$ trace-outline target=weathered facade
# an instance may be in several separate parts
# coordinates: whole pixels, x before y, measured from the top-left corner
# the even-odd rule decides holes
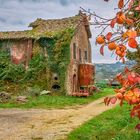
[[[94,67],[92,63],[91,56],[92,56],[91,51],[91,45],[89,39],[91,37],[90,30],[88,27],[88,32],[85,26],[85,24],[81,24],[78,28],[77,32],[75,34],[72,39],[70,47],[71,53],[71,59],[68,70],[67,81],[67,85],[68,93],[70,94],[73,92],[78,92],[81,86],[85,86],[92,85],[94,82],[94,76],[95,72]],[[87,81],[88,78],[89,82],[85,83],[85,84],[80,81],[84,80],[82,81]],[[92,70],[90,72],[90,66]],[[87,70],[87,73],[84,72]],[[80,66],[84,65],[83,66],[83,67]],[[90,77],[87,76],[90,75]],[[82,76],[84,77],[81,77]]]
[[[73,34],[70,40],[69,45],[70,54],[67,55],[71,57],[70,58],[69,63],[65,72],[65,77],[63,77],[64,82],[64,86],[68,94],[79,91],[81,86],[85,86],[92,85],[94,82],[94,67],[91,60],[91,47],[90,43],[89,38],[91,38],[91,34],[89,26],[89,22],[87,17],[85,14],[79,13],[80,14],[74,17],[73,17],[55,20],[48,20],[38,19],[34,22],[29,25],[33,28],[32,30],[17,32],[0,32],[0,39],[3,49],[5,46],[10,49],[11,61],[16,64],[24,63],[26,69],[28,68],[30,60],[32,59],[33,53],[33,49],[37,46],[38,42],[38,40],[44,39],[45,37],[46,40],[55,38],[55,34],[59,34],[60,31],[68,30],[70,28],[74,29],[73,30]],[[60,86],[56,81],[59,79],[59,75],[56,70],[52,72],[52,81],[50,81],[51,87],[54,88],[61,88],[61,84]],[[46,57],[48,57],[47,47],[46,49],[43,49],[43,52]],[[59,41],[59,39],[56,44],[57,47]],[[46,46],[48,46],[47,40],[46,42]],[[62,35],[65,37],[65,34]],[[60,62],[59,61],[58,66]]]

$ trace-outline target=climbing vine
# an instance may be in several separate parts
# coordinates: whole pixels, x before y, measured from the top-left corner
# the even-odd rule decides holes
[[[70,61],[70,45],[72,37],[74,33],[74,29],[71,28],[60,32],[56,34],[54,38],[50,39],[45,38],[41,38],[39,41],[40,46],[42,46],[44,50],[45,48],[47,51],[48,57],[47,55],[48,60],[47,62],[48,66],[50,69],[52,73],[57,73],[59,77],[59,82],[61,89],[61,93],[65,93],[65,84],[66,76],[68,65]]]
[[[59,82],[61,89],[60,93],[65,93],[65,82],[67,70],[68,65],[70,61],[70,45],[72,37],[74,33],[74,29],[70,28],[56,33],[53,37],[53,38],[42,37],[38,40],[35,40],[33,50],[33,56],[30,62],[29,63],[29,67],[26,71],[22,63],[18,65],[13,64],[10,59],[10,53],[9,49],[4,49],[3,51],[2,42],[0,44],[0,50],[1,48],[0,55],[0,80],[1,82],[0,87],[5,86],[7,90],[7,86],[10,87],[9,85],[12,84],[21,85],[21,84],[25,85],[30,83],[30,86],[36,84],[42,88],[44,89],[51,90],[52,84],[52,75],[53,73],[57,73],[59,77]]]

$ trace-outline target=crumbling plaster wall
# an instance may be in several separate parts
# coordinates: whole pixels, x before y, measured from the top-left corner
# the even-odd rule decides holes
[[[73,79],[75,75],[76,77],[76,84],[75,91],[78,91],[79,89],[78,73],[79,69],[77,68],[79,68],[79,64],[86,63],[91,63],[91,47],[87,33],[84,25],[80,25],[73,38],[72,39],[70,46],[70,53],[71,51],[70,58],[70,63],[68,67],[67,75],[66,80],[66,84],[67,94],[71,94],[73,91]],[[74,42],[76,46],[76,59],[74,59],[74,55],[73,52],[74,54],[73,48]],[[85,51],[87,51],[87,60],[85,60]],[[80,58],[79,51],[81,48],[81,61]]]
[[[25,66],[27,68],[32,55],[32,40],[30,39],[22,40],[23,39],[19,40],[10,40],[4,41],[3,46],[4,47],[8,48],[6,49],[10,51],[11,60],[14,64],[18,64],[23,63]]]

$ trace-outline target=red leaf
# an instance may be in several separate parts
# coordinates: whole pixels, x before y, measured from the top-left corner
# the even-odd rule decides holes
[[[110,101],[112,104],[115,104],[117,100],[117,98],[116,97],[112,97]]]
[[[137,124],[135,127],[136,130],[140,131],[140,124]]]
[[[130,38],[128,41],[128,43],[129,47],[133,48],[137,48],[138,47],[138,43],[137,42],[134,38]]]
[[[105,36],[108,41],[110,41],[111,38],[113,34],[110,32]]]
[[[140,104],[136,106],[135,105],[133,109],[136,110],[140,110]]]
[[[124,0],[119,0],[118,7],[118,8],[122,9],[124,6]]]
[[[104,55],[104,45],[102,45],[100,49],[100,54],[103,55]]]
[[[114,27],[116,23],[116,18],[114,18],[110,23],[111,28],[115,28]]]
[[[130,72],[131,71],[127,68],[129,67],[125,67],[124,71],[126,74]]]
[[[135,77],[133,77],[130,73],[127,78],[130,84],[134,84],[135,82]]]

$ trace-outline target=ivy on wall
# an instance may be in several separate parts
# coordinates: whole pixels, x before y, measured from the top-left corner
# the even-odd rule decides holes
[[[56,34],[54,38],[50,39],[42,38],[40,38],[39,43],[42,48],[47,50],[48,54],[48,59],[47,63],[52,73],[56,73],[58,74],[60,83],[59,84],[61,88],[61,93],[65,93],[65,83],[67,71],[68,65],[70,61],[70,46],[71,40],[73,36],[74,32],[74,29],[71,28],[60,32]]]
[[[33,57],[29,64],[29,67],[26,71],[23,64],[17,65],[11,63],[9,49],[3,49],[2,45],[3,43],[1,40],[0,45],[0,50],[1,48],[0,55],[0,80],[1,82],[0,87],[5,86],[5,90],[7,90],[7,86],[5,85],[8,85],[8,89],[9,89],[10,85],[16,84],[17,85],[26,85],[30,84],[30,86],[37,84],[40,88],[44,89],[51,90],[52,84],[52,75],[53,73],[57,73],[59,77],[59,84],[61,88],[61,93],[65,93],[65,82],[67,70],[68,65],[70,61],[70,46],[71,40],[74,34],[74,29],[70,28],[56,33],[54,37],[53,38],[49,38],[43,37],[38,40],[35,41],[33,49]]]

